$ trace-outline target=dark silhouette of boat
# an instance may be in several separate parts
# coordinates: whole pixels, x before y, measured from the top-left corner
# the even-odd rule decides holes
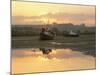
[[[42,28],[41,32],[40,33],[40,40],[53,40],[55,36],[55,32],[51,31],[53,30],[49,30],[46,28]]]
[[[48,54],[52,52],[52,49],[48,48],[40,48],[40,52],[41,50],[43,54]]]

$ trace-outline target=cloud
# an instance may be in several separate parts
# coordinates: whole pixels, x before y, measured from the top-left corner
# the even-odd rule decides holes
[[[69,13],[63,12],[60,12],[56,13],[49,13],[44,15],[40,15],[44,17],[48,16],[49,18],[53,18],[57,21],[61,22],[65,22],[78,23],[76,24],[83,22],[87,23],[87,25],[88,23],[89,25],[88,20],[91,21],[95,21],[95,15],[94,14],[90,14],[78,13]]]
[[[43,24],[44,23],[44,19],[49,19],[49,20],[52,24],[53,21],[59,23],[70,23],[77,24],[84,23],[88,25],[94,25],[95,23],[95,14],[91,13],[91,14],[86,13],[88,14],[84,13],[73,13],[61,12],[57,12],[55,13],[50,13],[42,14],[38,16],[12,16],[12,24],[31,24],[29,25],[38,24]]]
[[[26,16],[12,16],[12,24],[15,25],[26,25],[39,24],[43,24],[43,22],[41,21],[39,16],[30,16],[32,17]]]

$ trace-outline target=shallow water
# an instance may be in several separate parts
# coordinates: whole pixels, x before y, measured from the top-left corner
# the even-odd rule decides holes
[[[74,70],[90,69],[95,69],[95,57],[88,55],[84,55],[82,52],[74,51],[70,49],[53,49],[53,51],[48,55],[43,55],[41,51],[40,52],[38,48],[36,49],[16,49],[12,50],[12,74],[23,73],[28,73],[43,72],[59,71],[63,71],[67,70],[65,71]],[[31,50],[35,50],[34,52]]]

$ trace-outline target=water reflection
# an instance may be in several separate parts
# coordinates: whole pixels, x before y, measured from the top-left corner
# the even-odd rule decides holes
[[[82,52],[74,51],[70,49],[53,49],[51,53],[48,55],[43,55],[41,51],[39,51],[39,49],[34,49],[37,51],[33,52],[32,50],[35,50],[33,49],[14,49],[16,50],[12,50],[12,73],[25,73],[36,72],[40,72],[55,71],[70,70],[88,69],[94,69],[95,67],[95,57],[90,56],[88,55],[84,55]]]

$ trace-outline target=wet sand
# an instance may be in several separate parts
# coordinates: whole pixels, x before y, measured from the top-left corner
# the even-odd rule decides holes
[[[37,49],[16,49],[12,50],[12,74],[25,73],[29,73],[44,72],[59,71],[63,71],[76,70],[91,69],[95,69],[96,66],[94,65],[96,64],[95,61],[95,57],[88,55],[84,55],[82,52],[74,51],[70,49],[53,49],[52,53],[51,53],[48,55],[43,55],[42,52]],[[33,50],[37,50],[35,52],[31,51]]]

